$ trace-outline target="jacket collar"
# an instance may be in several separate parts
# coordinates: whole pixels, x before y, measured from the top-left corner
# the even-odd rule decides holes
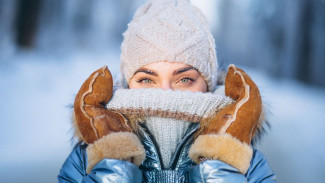
[[[199,123],[192,123],[184,135],[181,142],[177,146],[172,156],[169,164],[165,170],[171,170],[186,171],[193,163],[188,156],[188,151],[193,141],[193,137],[195,133],[199,127]],[[157,144],[152,136],[150,132],[144,125],[140,124],[139,133],[141,141],[146,151],[146,159],[139,168],[145,171],[155,171],[153,170],[159,171],[163,170],[161,162],[161,156],[158,150]]]

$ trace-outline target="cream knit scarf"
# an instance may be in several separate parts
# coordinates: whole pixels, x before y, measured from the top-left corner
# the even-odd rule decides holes
[[[162,163],[163,167],[167,167],[171,157],[179,142],[180,142],[190,123],[196,123],[215,114],[229,104],[233,102],[232,100],[224,95],[224,87],[219,87],[215,92],[209,93],[176,91],[156,89],[119,89],[115,91],[112,98],[106,107],[110,109],[116,110],[126,115],[137,115],[144,119],[146,127],[149,129],[159,147],[158,148],[161,155]]]

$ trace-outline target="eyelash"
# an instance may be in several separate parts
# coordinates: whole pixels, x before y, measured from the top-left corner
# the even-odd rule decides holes
[[[153,80],[149,78],[143,77],[145,78],[140,78],[136,81],[139,83],[144,84],[148,84],[153,82]],[[145,80],[149,81],[151,82],[144,82]]]
[[[196,80],[192,78],[188,77],[184,77],[178,80],[178,81],[182,83],[184,82],[181,82],[182,80],[187,79],[190,81],[188,82],[185,83],[189,83],[190,82],[190,84],[193,84]]]
[[[177,83],[184,84],[184,85],[187,84],[191,85],[195,83],[196,80],[190,77],[183,77],[181,78],[175,82]],[[139,79],[135,81],[138,83],[147,85],[148,84],[154,83],[155,82],[151,79],[147,77],[141,77],[143,78],[139,78]],[[181,81],[183,80],[186,79],[190,81],[184,82]]]

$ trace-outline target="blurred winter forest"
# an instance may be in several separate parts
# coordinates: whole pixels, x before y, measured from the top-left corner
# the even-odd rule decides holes
[[[0,102],[0,114],[2,118],[0,122],[0,175],[2,182],[56,182],[56,176],[72,147],[70,140],[72,136],[70,120],[74,96],[85,79],[95,70],[104,65],[108,65],[116,79],[119,75],[119,58],[122,35],[137,8],[147,0],[4,0],[0,0]],[[322,182],[325,178],[323,167],[325,163],[325,148],[323,144],[325,127],[325,71],[325,0],[192,0],[192,3],[199,7],[207,17],[216,42],[217,55],[220,68],[226,69],[229,64],[233,63],[242,67],[249,73],[259,86],[270,111],[269,120],[272,127],[258,146],[268,159],[280,182]]]

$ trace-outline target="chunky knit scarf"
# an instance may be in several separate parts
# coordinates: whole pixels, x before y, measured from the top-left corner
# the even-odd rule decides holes
[[[151,133],[159,147],[158,148],[161,155],[163,167],[167,167],[171,157],[178,144],[181,140],[190,123],[197,123],[212,116],[229,104],[233,102],[232,100],[224,95],[224,88],[220,87],[212,93],[190,92],[155,89],[118,89],[115,91],[111,100],[106,107],[117,111],[125,115],[135,115],[144,119],[144,123]]]

